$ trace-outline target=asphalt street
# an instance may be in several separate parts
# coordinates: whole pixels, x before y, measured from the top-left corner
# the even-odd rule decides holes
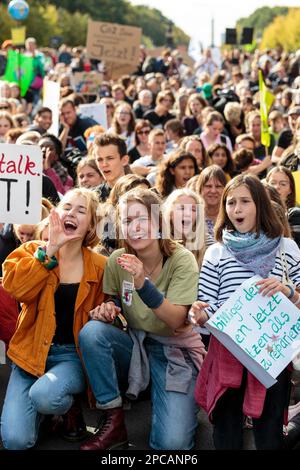
[[[130,444],[128,450],[149,450],[148,441],[151,418],[151,407],[149,398],[137,402],[131,403],[130,409],[126,410],[126,421]],[[199,424],[197,432],[195,450],[214,450],[212,436],[212,426],[209,422],[206,414],[203,410],[199,410],[198,417]],[[48,435],[42,432],[38,441],[33,450],[74,450],[79,449],[80,443],[71,443],[64,440],[59,436]],[[88,431],[93,432],[98,423],[101,412],[89,409],[83,401],[83,411]],[[0,365],[0,412],[2,407],[10,369],[8,365]],[[244,449],[254,449],[252,433],[250,430],[244,430]],[[0,443],[0,449],[3,449],[1,441]]]

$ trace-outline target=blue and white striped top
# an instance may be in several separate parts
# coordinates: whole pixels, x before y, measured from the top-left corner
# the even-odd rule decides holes
[[[199,278],[198,289],[198,300],[208,303],[211,306],[205,310],[211,317],[217,310],[243,282],[256,274],[239,265],[234,257],[225,247],[222,243],[215,243],[207,249],[205,253]],[[293,282],[296,287],[300,287],[300,251],[295,241],[284,237],[282,246],[285,254],[289,280]],[[283,276],[283,268],[279,249],[276,255],[275,265],[269,276],[282,280]],[[208,333],[207,329],[200,328],[202,333]]]

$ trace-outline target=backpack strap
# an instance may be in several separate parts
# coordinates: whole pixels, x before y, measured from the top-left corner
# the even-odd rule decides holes
[[[226,136],[222,134],[220,135],[221,143],[226,145],[227,142],[226,137]]]

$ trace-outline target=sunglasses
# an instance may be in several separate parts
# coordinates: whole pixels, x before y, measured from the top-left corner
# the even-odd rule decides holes
[[[9,106],[0,106],[0,110],[6,110],[10,109]]]
[[[145,131],[142,130],[140,131],[138,131],[137,134],[140,135],[144,135],[142,134],[147,135],[150,133],[150,130],[143,130]]]

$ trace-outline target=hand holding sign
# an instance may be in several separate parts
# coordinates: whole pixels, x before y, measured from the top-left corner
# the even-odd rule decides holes
[[[190,322],[196,325],[203,326],[205,322],[209,319],[207,312],[206,313],[205,308],[209,307],[209,304],[199,301],[195,301],[192,305],[192,306],[189,312],[189,318]]]
[[[275,278],[268,278],[266,279],[262,279],[255,285],[260,286],[258,293],[263,295],[263,296],[267,295],[269,297],[273,295],[278,292],[281,292],[288,297],[290,297],[289,296],[291,292],[290,288],[286,286],[277,279]]]
[[[46,251],[48,258],[50,258],[57,253],[57,252],[62,246],[71,241],[79,240],[81,238],[80,235],[66,232],[64,225],[60,218],[59,214],[54,209],[50,212],[49,219],[49,240]]]

